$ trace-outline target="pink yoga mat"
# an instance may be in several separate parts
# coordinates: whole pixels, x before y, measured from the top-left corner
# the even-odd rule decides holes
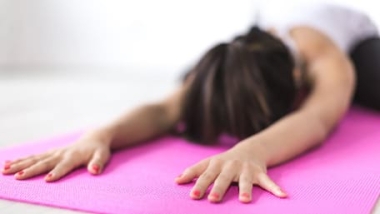
[[[314,213],[333,214],[368,214],[373,207],[380,192],[380,115],[354,108],[346,117],[333,135],[323,146],[284,165],[274,168],[269,171],[270,176],[287,191],[290,197],[286,199],[279,199],[258,188],[253,189],[253,202],[249,204],[238,203],[237,186],[231,186],[222,204],[211,204],[207,200],[195,201],[190,199],[188,195],[192,185],[179,186],[174,183],[174,178],[186,167],[210,155],[217,153],[226,149],[222,146],[216,147],[205,147],[194,145],[177,138],[167,137],[145,145],[116,153],[102,176],[91,176],[83,169],[77,170],[61,181],[54,183],[45,183],[41,176],[27,181],[17,181],[11,176],[0,176],[0,197],[6,199],[99,213],[166,214],[240,213],[275,213],[310,214]],[[1,151],[0,156],[2,160],[11,159],[43,151],[49,148],[66,144],[76,139],[79,134],[74,134],[33,143],[20,147]]]

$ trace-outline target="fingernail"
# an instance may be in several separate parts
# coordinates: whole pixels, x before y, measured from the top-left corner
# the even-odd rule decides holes
[[[219,199],[220,195],[217,193],[213,193],[209,195],[211,196],[210,197],[215,199]]]
[[[276,192],[278,195],[282,195],[285,196],[286,194],[282,189],[278,188],[276,191]]]
[[[17,174],[20,176],[22,176],[24,173],[24,171],[19,171]]]
[[[200,197],[201,193],[200,190],[194,190],[192,193],[192,195],[197,196],[195,197]]]
[[[183,177],[182,176],[182,174],[181,174],[176,177],[177,178]]]
[[[5,165],[4,168],[4,170],[8,170],[12,167],[9,165]]]
[[[95,173],[98,173],[100,169],[99,165],[95,164],[91,166],[93,167],[92,168]]]
[[[250,198],[250,197],[249,193],[243,193],[242,192],[241,197],[246,198]]]
[[[50,172],[47,176],[47,178],[52,178],[53,174],[51,173]]]

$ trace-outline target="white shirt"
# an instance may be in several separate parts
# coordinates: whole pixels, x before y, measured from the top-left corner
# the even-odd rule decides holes
[[[341,6],[330,4],[320,4],[301,4],[292,6],[278,10],[264,9],[259,11],[259,16],[257,21],[259,26],[265,29],[274,28],[277,32],[279,37],[288,45],[292,52],[296,52],[295,47],[289,35],[289,31],[296,26],[307,26],[318,30],[330,38],[340,49],[346,53],[350,52],[352,48],[360,42],[368,38],[378,36],[378,31],[376,26],[368,16],[361,12]]]

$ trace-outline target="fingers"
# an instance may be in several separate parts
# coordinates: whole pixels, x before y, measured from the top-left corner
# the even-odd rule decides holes
[[[88,171],[93,174],[99,174],[103,169],[110,157],[110,152],[109,148],[103,148],[104,144],[99,143],[100,147],[96,144],[86,144],[77,144],[73,146],[66,147],[49,151],[42,154],[20,159],[13,161],[6,161],[1,172],[4,174],[15,174],[15,178],[21,180],[33,177],[49,171],[51,172],[44,179],[49,182],[55,181],[61,178],[77,167],[87,164]]]
[[[253,173],[250,173],[250,172],[246,170],[242,172],[239,178],[239,200],[244,203],[248,203],[252,201],[252,197],[253,179]]]
[[[45,176],[45,181],[50,182],[58,180],[76,168],[83,164],[83,163],[78,161],[73,158],[65,158],[58,163],[57,164],[52,171],[50,171],[48,175]]]
[[[186,169],[182,174],[178,176],[175,180],[178,184],[183,184],[191,182],[196,178],[200,176],[206,169],[208,166],[209,162],[208,160],[204,160]]]
[[[50,170],[55,166],[58,161],[58,158],[53,156],[53,157],[46,158],[26,168],[21,170],[15,174],[15,178],[19,180],[22,180],[30,178],[41,174],[46,172]]]
[[[208,196],[208,200],[212,202],[220,202],[224,196],[234,177],[236,173],[236,168],[226,167],[228,168],[223,169],[223,170],[217,177],[214,183],[213,187]]]
[[[26,157],[28,158],[19,159],[15,161],[6,161],[3,168],[2,173],[6,175],[8,175],[16,173],[29,167],[44,159],[44,158],[48,156],[44,154],[45,155],[32,156]]]
[[[110,157],[110,151],[108,150],[102,149],[98,149],[94,154],[87,166],[87,170],[92,174],[97,175],[95,174],[100,174],[103,170],[105,165],[108,161]]]
[[[177,183],[186,183],[191,182],[194,178],[198,178],[190,193],[190,197],[194,199],[202,199],[210,185],[214,182],[214,184],[207,199],[212,202],[219,202],[221,201],[232,182],[237,181],[239,182],[239,200],[244,203],[248,203],[252,201],[252,190],[254,183],[278,197],[287,197],[287,194],[280,189],[268,176],[268,175],[255,165],[248,164],[241,162],[221,162],[217,160],[205,160],[185,170],[183,174],[176,178]]]
[[[5,174],[9,174],[9,170],[10,170],[12,165],[11,161],[5,161],[2,169],[2,174],[7,175]]]
[[[215,165],[209,165],[209,167],[200,175],[190,193],[190,197],[194,199],[201,199],[204,195],[208,188],[215,180],[219,174],[220,172],[220,168],[219,168]],[[218,198],[222,197],[219,195],[214,195],[217,196],[218,196]]]
[[[282,198],[287,197],[287,194],[276,184],[271,180],[267,174],[263,173],[259,173],[258,175],[257,173],[257,184],[263,188],[264,189],[278,197]]]

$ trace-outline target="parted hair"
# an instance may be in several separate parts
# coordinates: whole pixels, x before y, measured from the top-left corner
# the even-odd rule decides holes
[[[220,135],[224,133],[243,139],[255,134],[267,127],[290,112],[296,96],[296,86],[293,76],[294,60],[287,46],[279,39],[255,26],[244,35],[237,36],[230,42],[217,44],[205,53],[199,61],[188,73],[185,81],[189,81],[189,86],[182,103],[181,119],[185,126],[182,135],[191,141],[203,144],[214,144]]]

